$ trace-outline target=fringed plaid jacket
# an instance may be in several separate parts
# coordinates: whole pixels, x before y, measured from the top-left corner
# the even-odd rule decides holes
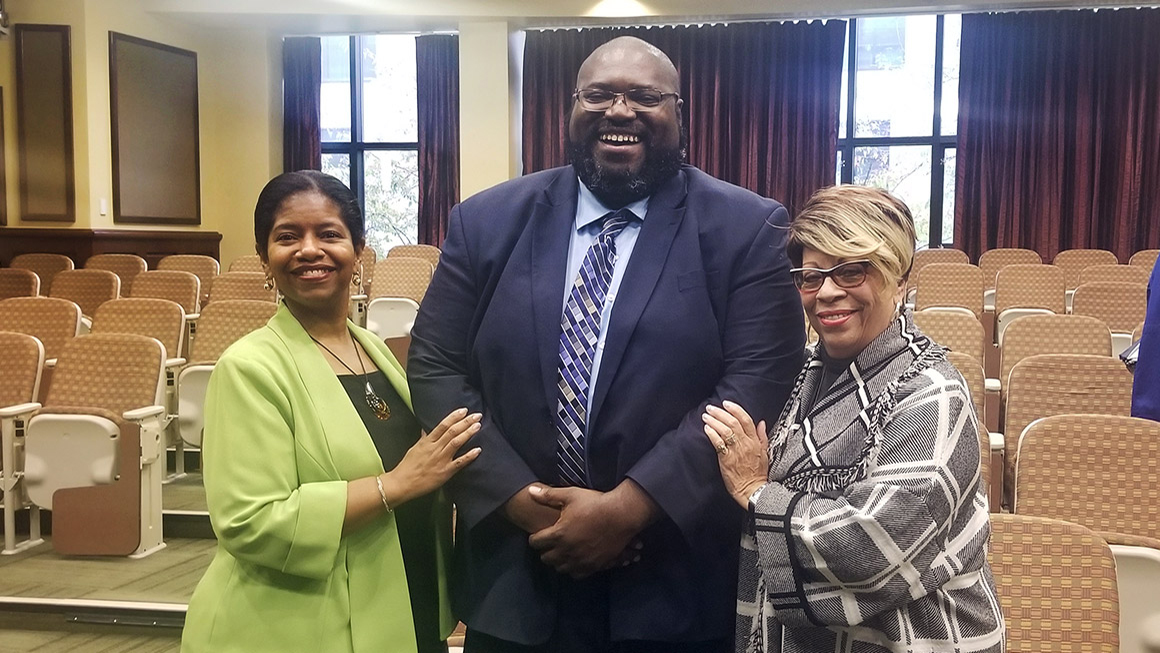
[[[736,650],[745,653],[849,652],[964,653],[1005,651],[1003,620],[986,556],[989,531],[988,507],[982,493],[975,411],[962,377],[946,359],[945,350],[915,328],[907,311],[862,351],[828,389],[818,392],[824,365],[816,354],[809,359],[771,436],[769,482],[751,502],[751,522],[742,542]]]

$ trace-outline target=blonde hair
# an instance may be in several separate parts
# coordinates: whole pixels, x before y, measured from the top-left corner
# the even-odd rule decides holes
[[[804,249],[811,249],[838,259],[867,259],[890,283],[901,283],[909,274],[914,258],[915,232],[912,215],[904,203],[886,191],[876,188],[848,184],[824,188],[814,193],[791,224],[786,250],[795,267],[800,267]]]

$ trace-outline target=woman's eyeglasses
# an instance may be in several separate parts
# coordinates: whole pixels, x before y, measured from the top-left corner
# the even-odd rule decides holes
[[[850,289],[859,286],[865,281],[871,262],[867,260],[857,260],[843,263],[828,269],[804,268],[794,268],[790,270],[795,286],[802,292],[812,293],[819,291],[827,277],[831,278],[838,287]]]

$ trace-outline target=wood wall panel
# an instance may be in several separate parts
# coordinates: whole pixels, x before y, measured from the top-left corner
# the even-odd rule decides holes
[[[171,231],[20,228],[0,228],[0,265],[7,266],[14,256],[24,253],[44,252],[64,254],[72,258],[79,269],[91,255],[105,253],[128,253],[140,255],[148,262],[150,269],[154,269],[162,257],[174,254],[201,254],[220,259],[220,233],[211,231]]]
[[[67,25],[16,24],[15,29],[15,56],[18,147],[20,166],[20,202],[22,221],[40,221],[74,222],[76,213],[75,200],[70,29]]]

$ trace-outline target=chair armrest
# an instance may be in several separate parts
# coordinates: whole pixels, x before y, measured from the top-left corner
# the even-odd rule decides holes
[[[986,378],[984,395],[983,399],[984,403],[984,419],[986,428],[990,431],[998,431],[1000,419],[1001,405],[1001,383],[999,379],[993,378]]]
[[[1003,433],[993,432],[989,432],[990,444],[992,452],[1004,452],[1004,445],[1005,441]]]
[[[49,368],[54,368],[57,362],[57,358],[53,358],[49,359],[45,359],[45,366]]]
[[[161,415],[165,413],[165,406],[154,405],[130,410],[123,413],[122,416],[125,420],[132,421],[141,421],[150,417]]]
[[[33,412],[41,408],[41,404],[36,402],[29,402],[0,408],[0,418],[11,418],[16,417]]]
[[[360,302],[366,302],[369,296],[365,294],[350,294],[350,300]]]
[[[197,320],[200,316],[200,312],[195,312],[193,313],[189,313],[185,315],[185,320],[188,322],[192,322]]]
[[[186,364],[187,360],[183,357],[178,357],[174,358],[167,358],[165,362],[165,368],[173,368],[183,366]]]
[[[988,392],[999,392],[1001,389],[1001,383],[1000,379],[996,378],[985,378],[985,390]]]

